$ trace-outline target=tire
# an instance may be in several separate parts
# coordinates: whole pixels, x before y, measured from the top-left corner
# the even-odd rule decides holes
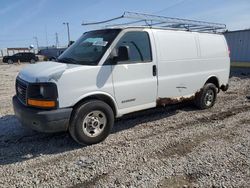
[[[110,132],[113,126],[114,122],[114,115],[113,111],[109,105],[101,101],[97,100],[92,100],[84,103],[74,110],[72,116],[71,121],[69,127],[69,132],[72,138],[77,142],[82,145],[89,145],[98,143],[106,139]]]
[[[32,64],[34,64],[36,61],[37,60],[31,59],[30,62]]]
[[[14,63],[13,60],[10,59],[6,62],[9,64],[13,64]]]
[[[210,83],[208,83],[204,85],[204,86],[201,90],[196,96],[194,101],[196,106],[200,109],[206,109],[211,108],[214,104],[216,100],[217,94],[218,89],[217,88],[214,84]]]
[[[56,58],[51,58],[50,61],[56,62]]]

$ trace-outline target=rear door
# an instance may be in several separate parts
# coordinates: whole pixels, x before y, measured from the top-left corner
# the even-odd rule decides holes
[[[27,60],[27,53],[20,53],[20,61],[22,62],[26,62]]]
[[[25,60],[26,62],[30,62],[31,59],[34,59],[32,53],[26,53],[25,55],[24,53]]]
[[[123,62],[119,62],[115,65],[113,65],[113,72],[112,70],[113,78],[113,83],[116,101],[117,101],[119,109],[134,108],[130,111],[133,111],[154,107],[156,103],[157,91],[156,63],[152,57],[151,42],[149,33],[145,31],[129,31],[124,34],[116,45],[116,50],[121,46],[129,46],[129,61]]]

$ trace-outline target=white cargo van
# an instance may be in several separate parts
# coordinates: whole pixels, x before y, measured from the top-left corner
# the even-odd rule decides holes
[[[122,27],[120,28],[110,28],[86,32],[69,48],[58,58],[57,62],[43,62],[27,66],[18,75],[16,81],[16,94],[13,98],[14,111],[21,123],[36,130],[46,132],[69,131],[72,137],[81,144],[92,144],[97,143],[105,139],[111,131],[115,118],[137,111],[175,103],[185,100],[193,100],[199,109],[207,109],[214,105],[217,93],[221,90],[227,90],[229,77],[230,62],[227,44],[223,35],[218,34],[170,30],[145,27]]]

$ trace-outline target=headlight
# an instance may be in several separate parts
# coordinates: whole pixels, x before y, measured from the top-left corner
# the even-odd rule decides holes
[[[32,84],[28,86],[27,99],[27,101],[28,105],[36,107],[47,108],[54,108],[58,106],[58,96],[57,87],[55,83],[39,83],[37,84]]]

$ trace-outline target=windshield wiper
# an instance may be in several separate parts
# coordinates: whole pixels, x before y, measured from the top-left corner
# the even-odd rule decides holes
[[[76,61],[72,58],[62,58],[58,59],[58,62],[60,62],[72,64],[76,64]]]

